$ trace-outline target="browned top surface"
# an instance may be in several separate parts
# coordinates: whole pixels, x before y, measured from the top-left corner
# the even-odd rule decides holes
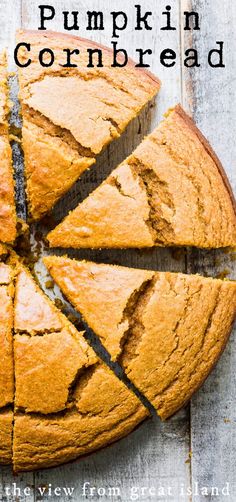
[[[30,66],[19,70],[20,95],[23,117],[23,146],[25,157],[27,183],[27,193],[32,216],[37,219],[50,209],[55,203],[72,185],[77,180],[81,173],[95,162],[96,156],[105,146],[122,133],[128,124],[156,94],[161,86],[159,80],[147,72],[138,70],[131,62],[125,69],[111,68],[112,59],[112,51],[104,47],[104,68],[87,68],[87,49],[90,45],[100,47],[88,40],[54,33],[42,33],[30,31],[20,31],[17,37],[18,41],[27,41],[31,43],[31,56],[32,62]],[[66,44],[71,49],[76,48],[80,50],[78,68],[62,68],[63,50]],[[48,46],[55,53],[55,64],[49,68],[44,68],[39,64],[37,56],[40,49]],[[27,57],[22,48],[22,58]]]
[[[112,372],[101,363],[84,338],[58,309],[51,302],[35,283],[32,276],[21,265],[16,283],[15,308],[15,334],[14,353],[15,375],[15,419],[13,453],[14,467],[16,471],[56,465],[73,459],[80,455],[85,454],[116,440],[128,433],[149,414],[140,402]]]
[[[201,384],[214,366],[226,344],[236,314],[236,283],[190,275],[152,272],[87,262],[79,262],[61,257],[46,257],[45,262],[52,276],[63,292],[101,340],[113,359],[118,359],[125,369],[129,377],[154,405],[162,418],[170,416],[188,401],[193,393]]]
[[[207,142],[190,119],[178,105],[168,115],[161,123],[118,168],[114,170],[105,182],[101,185],[73,211],[67,216],[63,222],[48,235],[50,246],[58,246],[80,248],[136,247],[169,246],[193,246],[205,248],[234,247],[236,243],[236,219],[234,201],[229,185],[219,161]]]

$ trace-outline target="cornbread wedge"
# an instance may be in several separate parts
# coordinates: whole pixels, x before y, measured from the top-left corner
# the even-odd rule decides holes
[[[87,68],[87,48],[101,49],[100,45],[85,39],[58,33],[21,30],[17,36],[17,43],[28,42],[31,47],[31,65],[19,70],[20,97],[23,121],[22,140],[25,162],[25,172],[29,210],[33,219],[39,219],[52,208],[62,195],[66,193],[83,171],[95,163],[97,155],[114,139],[120,136],[128,124],[159,91],[160,81],[149,72],[139,69],[130,61],[126,68],[112,68],[112,51],[102,47],[104,56],[104,68]],[[60,58],[63,48],[80,51],[80,68],[62,67]],[[38,52],[45,47],[52,49],[55,56],[54,65],[44,68],[38,61]],[[23,65],[28,58],[28,53],[23,47],[19,57]]]
[[[153,405],[162,419],[166,419],[187,403],[193,394],[202,384],[216,363],[226,345],[236,313],[236,282],[218,280],[194,275],[185,275],[180,273],[156,272],[88,262],[84,261],[80,262],[63,257],[45,257],[44,261],[51,275],[66,297],[82,315],[86,322],[100,339],[112,358],[121,364],[129,378],[149,400]]]
[[[74,327],[37,286],[29,272],[21,265],[16,279],[14,352],[15,366],[15,402],[13,444],[13,467],[15,472],[50,467],[74,460],[123,437],[130,432],[150,414],[139,400],[96,355],[86,342],[82,333],[77,331]]]
[[[179,105],[169,112],[165,119],[110,176],[54,229],[48,235],[50,247],[97,248],[141,248],[157,246],[192,246],[204,248],[234,247],[236,243],[236,225],[235,200],[227,178],[219,161],[209,144]]]

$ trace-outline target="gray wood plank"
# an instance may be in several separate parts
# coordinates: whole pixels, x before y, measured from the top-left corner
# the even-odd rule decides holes
[[[235,139],[236,129],[234,113],[236,103],[234,70],[236,63],[236,47],[234,26],[236,18],[236,4],[229,1],[223,3],[219,0],[210,1],[182,1],[182,9],[199,11],[201,18],[201,31],[195,31],[193,37],[187,32],[182,31],[183,49],[192,46],[198,49],[201,55],[201,68],[184,71],[185,83],[183,90],[184,104],[191,111],[197,123],[208,138],[222,161],[234,189],[236,192],[236,177],[235,162],[236,150]],[[191,413],[192,483],[197,483],[199,488],[208,487],[208,493],[214,487],[219,489],[219,500],[235,501],[236,495],[236,482],[235,478],[236,458],[236,410],[235,406],[236,394],[235,376],[236,352],[233,334],[226,351],[215,369],[208,379],[203,387],[192,400]],[[188,253],[188,272],[217,276],[215,275],[222,274],[235,279],[236,275],[235,264],[235,253],[226,253],[222,251],[205,252],[196,250]],[[216,40],[225,40],[225,69],[211,69],[207,64],[206,56],[209,50],[214,47]],[[192,498],[192,502],[203,502],[207,499],[215,500],[214,496],[198,494],[197,489]],[[229,494],[227,498],[223,496],[221,490],[229,482]]]
[[[190,482],[189,464],[185,463],[189,453],[189,411],[187,407],[167,423],[161,424],[158,419],[148,421],[127,438],[108,448],[76,463],[56,469],[36,473],[36,485],[71,486],[75,488],[72,500],[84,500],[81,491],[84,481],[90,482],[92,487],[119,487],[121,491],[120,497],[112,498],[106,493],[101,500],[130,500],[130,487],[145,488],[152,488],[157,491],[160,486],[172,488],[175,502],[187,502],[186,489]],[[105,14],[105,23],[109,21],[109,13],[113,10],[123,10],[129,14],[130,26],[120,40],[120,46],[128,49],[130,56],[134,57],[134,47],[153,47],[153,54],[151,61],[152,70],[164,81],[157,107],[149,107],[131,125],[119,141],[113,143],[99,158],[96,166],[79,181],[69,195],[57,207],[56,218],[61,217],[69,207],[74,206],[102,181],[112,169],[132,151],[146,133],[150,131],[159,121],[163,113],[181,99],[181,75],[179,62],[174,69],[166,71],[161,67],[158,55],[161,48],[169,45],[176,50],[180,62],[180,48],[178,36],[174,33],[162,32],[155,28],[149,32],[138,32],[133,29],[134,13],[133,5],[125,0],[117,0],[114,5],[113,0],[90,0],[89,7],[87,2],[51,0],[49,4],[54,6],[58,14],[48,27],[58,31],[62,30],[61,12],[63,8],[67,10],[80,10],[85,12],[89,9],[102,10]],[[118,263],[129,266],[178,271],[185,270],[185,257],[183,251],[176,260],[170,250],[153,250],[145,252],[133,251],[85,251],[72,253],[79,258],[89,258],[99,261]],[[34,0],[22,0],[22,22],[24,28],[38,28],[37,8],[38,2]],[[138,2],[146,10],[152,10],[154,14],[154,26],[160,27],[160,11],[165,9],[166,1],[160,0],[157,11],[155,0],[148,1],[142,0]],[[106,45],[110,45],[110,30],[90,34],[82,27],[77,35],[91,38]],[[40,261],[35,267],[41,284],[45,284],[45,272]],[[138,500],[155,500],[156,495],[140,492]],[[178,1],[173,9],[173,19],[177,27],[179,20]],[[40,224],[32,228],[32,232],[45,230]],[[169,501],[170,497],[165,494],[159,500]],[[91,500],[100,500],[97,493]],[[183,485],[185,496],[181,495],[181,485]],[[40,253],[48,253],[47,249],[42,248]],[[49,295],[54,296],[54,291],[48,291]],[[62,502],[67,499],[61,495]],[[49,497],[43,500],[54,500]],[[58,288],[54,289],[58,296]],[[34,238],[31,243],[34,247]]]

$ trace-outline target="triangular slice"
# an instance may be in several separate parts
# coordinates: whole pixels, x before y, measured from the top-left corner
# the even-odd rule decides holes
[[[205,248],[236,246],[236,226],[235,201],[228,181],[219,160],[206,140],[179,105],[169,112],[165,120],[138,147],[98,188],[73,211],[47,236],[51,247],[98,248],[118,248],[164,246],[193,246]]]
[[[7,82],[7,62],[6,53],[4,52],[0,54],[0,177],[1,181],[0,186],[0,241],[6,243],[13,244],[16,237],[16,214],[14,190],[14,184],[12,164],[12,153],[10,145],[9,136],[8,116],[9,112],[9,96]]]
[[[150,414],[136,396],[99,359],[84,338],[46,296],[36,284],[29,272],[21,264],[16,280],[15,313],[14,356],[15,370],[15,407],[13,445],[13,457],[14,471],[30,470],[58,465],[94,451],[123,437],[130,432]]]
[[[50,256],[44,259],[50,273],[65,295],[81,314],[87,323],[99,337],[113,359],[119,362],[130,379],[153,404],[161,418],[165,419],[173,414],[185,404],[204,381],[216,363],[226,344],[236,314],[236,283],[203,277],[196,275],[185,275],[180,273],[154,272],[88,262],[79,262],[63,257]]]
[[[31,44],[30,58],[32,63],[27,67],[19,70],[20,96],[23,120],[22,143],[24,152],[28,202],[31,215],[34,219],[38,219],[51,209],[61,196],[67,192],[83,171],[92,165],[103,148],[122,133],[128,124],[157,93],[160,87],[160,81],[150,73],[135,67],[132,61],[124,68],[112,68],[113,55],[111,50],[88,40],[53,32],[22,31],[18,32],[17,41]],[[103,67],[88,68],[88,48],[103,51]],[[44,67],[39,63],[38,54],[45,47],[53,51],[55,60],[52,66]],[[77,67],[62,67],[66,62],[65,48],[74,51],[79,51],[73,62]],[[28,60],[29,54],[22,48],[19,52],[20,62]]]

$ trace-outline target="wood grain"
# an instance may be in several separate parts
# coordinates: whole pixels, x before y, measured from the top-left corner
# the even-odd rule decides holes
[[[225,168],[235,193],[236,189],[236,174],[235,163],[236,149],[235,140],[236,126],[233,118],[236,101],[233,70],[236,64],[236,43],[234,34],[233,21],[236,17],[236,7],[235,3],[226,2],[228,7],[219,0],[213,1],[182,1],[182,10],[201,11],[201,31],[190,35],[184,32],[182,51],[191,43],[193,48],[198,48],[201,55],[205,55],[214,47],[217,40],[223,40],[225,45],[225,69],[211,69],[203,58],[200,68],[184,71],[183,99],[185,107],[189,109],[198,125],[215,149]],[[226,500],[235,500],[236,494],[235,468],[236,464],[236,414],[235,403],[236,397],[235,374],[236,354],[234,332],[225,353],[203,387],[192,400],[190,413],[191,419],[191,439],[192,459],[191,464],[192,484],[197,483],[201,486],[225,487],[226,483],[230,483],[230,495]],[[223,273],[235,280],[235,254],[218,251],[205,252],[198,250],[190,250],[187,258],[188,272],[216,276]],[[192,502],[202,502],[207,499],[202,495],[193,495]],[[209,20],[213,28],[209,30]]]

